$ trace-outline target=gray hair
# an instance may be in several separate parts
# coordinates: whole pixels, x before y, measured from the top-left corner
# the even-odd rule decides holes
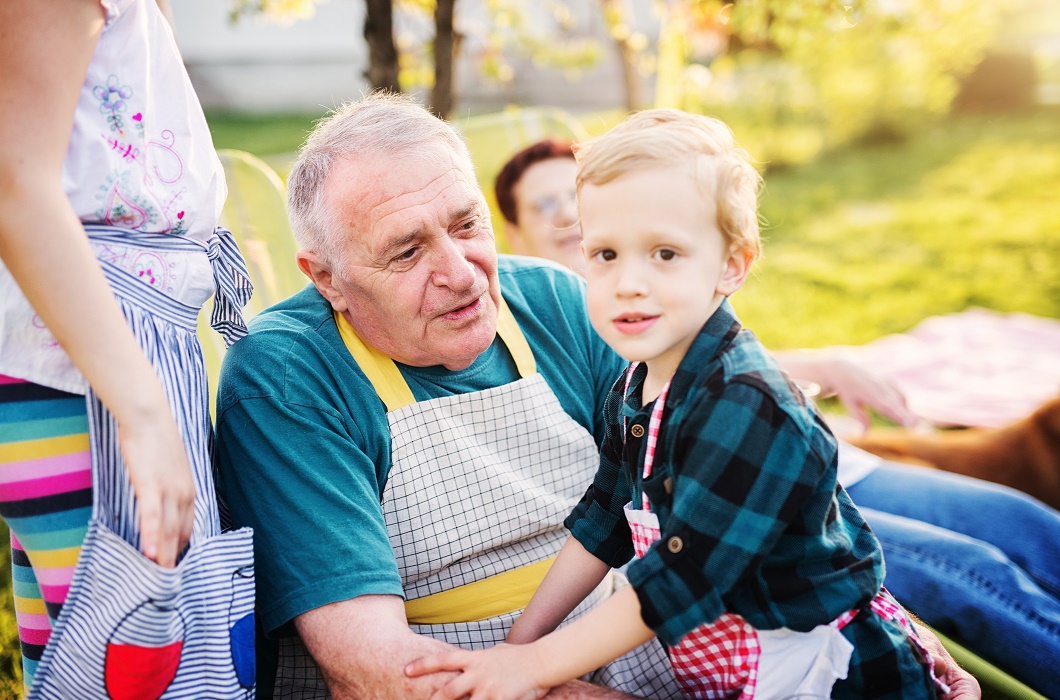
[[[467,147],[457,131],[449,124],[433,115],[406,95],[379,91],[368,95],[359,100],[346,103],[316,125],[299,152],[299,156],[288,177],[288,214],[294,235],[301,249],[314,252],[330,265],[334,265],[338,255],[336,235],[338,227],[326,203],[325,192],[328,177],[335,163],[355,156],[360,158],[420,153],[426,148],[440,144],[448,146],[458,167],[464,170],[471,181],[475,181],[473,164]]]

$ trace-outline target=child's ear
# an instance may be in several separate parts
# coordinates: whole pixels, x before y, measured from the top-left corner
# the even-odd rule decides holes
[[[717,292],[727,297],[735,293],[744,283],[754,260],[754,256],[752,252],[733,246],[730,250],[729,255],[722,270],[722,274],[717,287]]]

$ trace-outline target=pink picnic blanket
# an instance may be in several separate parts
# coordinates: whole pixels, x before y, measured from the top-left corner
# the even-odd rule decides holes
[[[888,377],[905,393],[909,407],[923,418],[938,425],[999,427],[1029,414],[1044,401],[1060,395],[1060,321],[1018,313],[1005,314],[977,308],[963,312],[926,319],[907,333],[886,336],[863,346],[846,348],[854,362]]]

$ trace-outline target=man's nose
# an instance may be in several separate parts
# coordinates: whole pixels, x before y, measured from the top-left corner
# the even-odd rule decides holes
[[[475,265],[469,260],[467,251],[462,241],[447,236],[439,246],[434,275],[435,284],[459,291],[467,290],[474,286],[476,279]]]

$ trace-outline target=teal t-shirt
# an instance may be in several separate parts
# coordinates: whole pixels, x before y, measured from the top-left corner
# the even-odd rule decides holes
[[[248,335],[229,350],[222,367],[217,404],[218,486],[237,525],[254,527],[259,619],[267,632],[283,635],[290,631],[282,628],[296,616],[326,604],[369,594],[403,595],[397,565],[387,537],[380,502],[390,467],[391,446],[385,406],[342,342],[328,302],[311,286],[253,318]],[[562,268],[538,259],[500,256],[499,275],[502,294],[533,351],[538,369],[567,413],[600,441],[603,437],[602,404],[624,364],[592,329],[585,309],[584,281]],[[514,361],[499,337],[469,368],[459,371],[398,365],[417,401],[492,388],[520,379]]]

